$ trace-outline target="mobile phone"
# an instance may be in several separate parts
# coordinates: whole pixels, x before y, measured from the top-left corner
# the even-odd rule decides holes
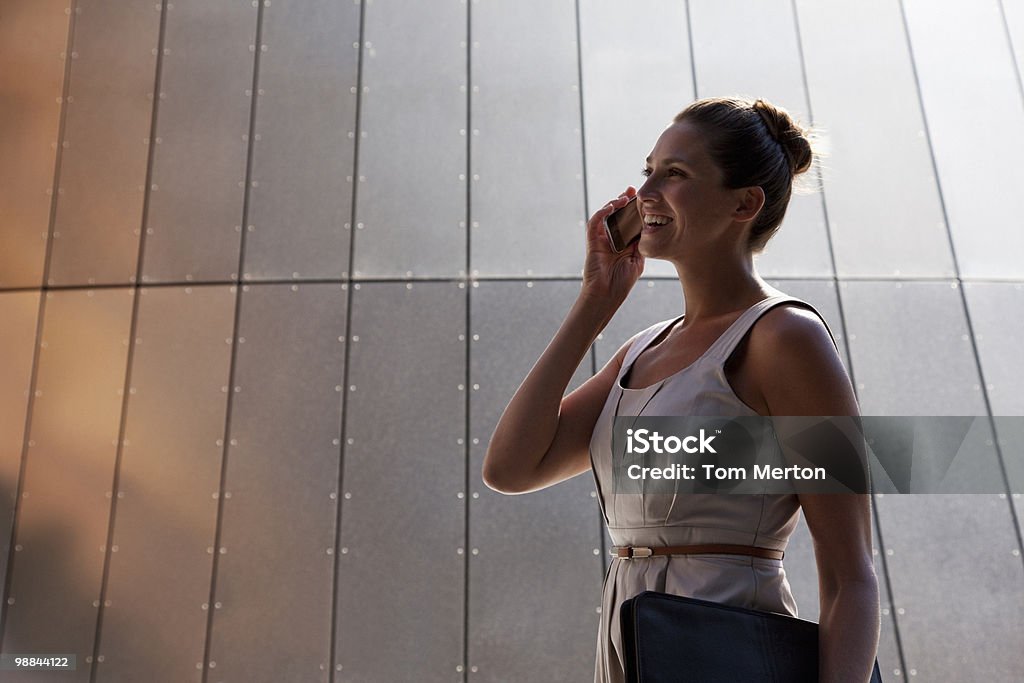
[[[605,218],[604,225],[614,252],[621,252],[639,238],[643,227],[643,222],[635,203],[635,196],[628,201],[626,205],[618,209]]]

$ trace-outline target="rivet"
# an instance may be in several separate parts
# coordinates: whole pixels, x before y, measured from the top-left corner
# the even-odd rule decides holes
[[[472,554],[474,555],[478,555],[479,554],[479,550],[477,548],[473,548],[472,550]]]
[[[458,499],[462,499],[465,497],[464,493],[460,491],[460,492],[457,493],[457,497]]]
[[[474,499],[479,499],[479,494],[478,492],[474,492],[472,495]]]
[[[351,492],[345,492],[344,495],[345,499],[351,499],[352,495]]]
[[[464,549],[460,547],[456,549],[457,554],[461,555],[464,553]]]

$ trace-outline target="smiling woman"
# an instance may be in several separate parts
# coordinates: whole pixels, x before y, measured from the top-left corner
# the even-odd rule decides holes
[[[613,422],[620,416],[857,416],[860,410],[828,325],[811,305],[769,286],[757,273],[752,258],[781,226],[791,196],[794,176],[809,169],[815,156],[806,131],[782,109],[761,100],[714,98],[694,102],[675,117],[648,155],[643,186],[628,189],[594,214],[587,226],[587,252],[580,295],[557,333],[506,407],[489,444],[482,471],[484,482],[499,493],[518,494],[539,490],[590,470],[595,478],[600,506],[616,549],[604,583],[595,672],[595,683],[620,683],[625,677],[619,615],[621,603],[647,589],[795,616],[798,611],[780,558],[802,510],[814,541],[820,593],[819,668],[821,682],[869,681],[879,634],[878,586],[872,563],[870,506],[866,495],[615,494],[613,480]],[[639,279],[646,258],[663,258],[675,266],[684,295],[685,313],[642,330],[623,345],[603,369],[570,394],[564,395],[574,370]],[[638,241],[616,253],[603,228],[604,217],[633,200],[645,223]]]

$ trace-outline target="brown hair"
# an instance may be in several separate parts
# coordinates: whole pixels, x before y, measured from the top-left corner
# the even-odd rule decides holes
[[[799,125],[786,110],[760,99],[753,101],[732,97],[698,99],[675,116],[674,123],[686,121],[695,125],[705,137],[708,151],[715,164],[723,171],[725,187],[732,189],[759,185],[765,193],[765,203],[752,225],[748,245],[754,253],[762,251],[768,241],[778,230],[784,217],[791,197],[794,177],[810,169],[816,153],[808,139],[812,129]]]

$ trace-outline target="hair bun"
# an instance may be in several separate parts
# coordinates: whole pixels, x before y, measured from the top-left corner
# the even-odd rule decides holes
[[[760,116],[772,138],[779,143],[788,161],[791,172],[794,176],[806,171],[811,167],[813,156],[811,146],[804,129],[796,123],[786,110],[771,104],[761,99],[757,99],[751,106]]]

